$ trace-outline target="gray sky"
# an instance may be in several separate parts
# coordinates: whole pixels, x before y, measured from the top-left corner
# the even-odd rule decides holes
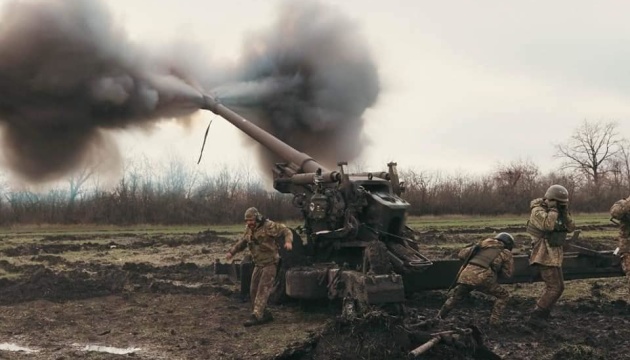
[[[371,143],[357,162],[371,169],[382,169],[388,161],[395,160],[401,167],[449,172],[485,173],[499,164],[519,160],[530,160],[546,171],[559,164],[553,157],[553,144],[567,139],[583,120],[618,120],[621,135],[630,134],[630,70],[630,24],[627,20],[630,4],[625,1],[439,1],[393,0],[387,1],[329,0],[361,26],[376,59],[383,87],[377,104],[366,112],[366,134]],[[247,34],[272,24],[277,7],[274,1],[234,0],[108,0],[111,9],[135,41],[164,44],[183,39],[198,46],[199,53],[221,59],[235,59]],[[201,112],[187,128],[165,121],[150,133],[122,132],[117,137],[126,156],[145,154],[153,158],[165,158],[173,151],[192,164],[196,162],[206,125],[213,115]],[[244,145],[239,131],[217,117],[213,122],[201,166],[208,168],[229,162],[243,165],[254,158],[252,149]]]

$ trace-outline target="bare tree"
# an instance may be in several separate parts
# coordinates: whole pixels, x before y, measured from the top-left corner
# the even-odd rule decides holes
[[[496,189],[496,194],[500,197],[497,202],[498,210],[505,212],[515,213],[519,213],[525,209],[527,210],[529,202],[533,197],[536,190],[536,185],[537,179],[540,174],[538,167],[530,161],[517,160],[507,164],[499,164],[493,174],[492,179]]]
[[[83,167],[78,171],[74,173],[68,178],[69,186],[69,202],[71,205],[75,201],[78,196],[82,191],[83,186],[94,174],[97,167],[93,165]]]
[[[596,190],[607,172],[611,171],[610,165],[621,150],[621,142],[622,140],[617,132],[617,122],[590,122],[585,120],[583,124],[575,130],[573,134],[566,143],[555,145],[556,151],[555,157],[563,159],[562,169],[570,169],[579,171],[590,180],[594,183]]]
[[[616,183],[620,186],[626,185],[625,191],[630,190],[630,141],[624,138],[620,142],[619,151],[615,160],[614,165],[615,174],[618,178]]]

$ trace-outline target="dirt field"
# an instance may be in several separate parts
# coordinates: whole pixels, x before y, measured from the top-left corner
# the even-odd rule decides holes
[[[291,302],[271,307],[275,317],[274,323],[247,329],[240,324],[249,316],[249,304],[241,300],[237,285],[226,276],[213,274],[213,261],[222,256],[233,241],[233,234],[212,232],[173,233],[105,231],[78,233],[53,235],[41,233],[18,232],[3,234],[0,245],[0,359],[276,359],[403,359],[411,349],[427,340],[430,333],[472,326],[481,331],[480,339],[490,350],[504,359],[626,359],[630,344],[630,308],[627,303],[627,282],[622,278],[571,281],[553,314],[551,325],[543,331],[533,331],[522,323],[542,288],[542,284],[520,284],[508,286],[513,295],[502,326],[492,329],[486,324],[492,302],[482,295],[473,296],[443,324],[429,323],[446,297],[444,290],[411,294],[404,306],[405,317],[396,317],[376,311],[361,319],[349,322],[339,319],[340,304],[334,302],[322,304]],[[489,231],[483,228],[461,228],[456,231],[421,231],[422,251],[431,258],[452,257],[461,246]],[[456,342],[438,344],[421,359],[462,359],[485,358],[465,344]],[[598,238],[590,238],[585,231],[582,243],[598,249],[614,248],[614,242],[606,240],[602,233],[614,234],[614,228],[605,227],[590,229]],[[518,229],[510,229],[518,234],[519,249],[526,238]],[[419,331],[410,333],[410,325]]]

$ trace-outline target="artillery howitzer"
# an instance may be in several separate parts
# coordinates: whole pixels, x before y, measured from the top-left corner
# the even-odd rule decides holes
[[[281,250],[284,281],[282,288],[289,297],[299,299],[312,299],[339,298],[344,300],[344,311],[353,312],[357,306],[374,304],[399,303],[404,301],[405,293],[433,289],[448,289],[461,266],[461,261],[454,259],[430,261],[418,251],[418,243],[410,238],[411,229],[405,225],[406,213],[411,204],[400,198],[405,186],[399,180],[396,163],[389,162],[387,171],[348,173],[346,163],[340,162],[336,170],[328,169],[309,156],[295,149],[229,109],[210,96],[204,96],[202,107],[224,118],[284,161],[273,167],[273,187],[280,192],[293,194],[293,204],[300,209],[305,221],[300,231],[306,238],[304,244],[298,236],[294,236],[294,252],[288,253]],[[565,252],[563,269],[565,280],[623,275],[618,258],[609,251],[598,252],[582,248],[577,252]],[[511,283],[541,280],[528,264],[527,255],[516,255],[514,277],[501,281]],[[228,264],[217,263],[214,270],[218,273],[240,274],[242,294],[248,293],[251,264],[242,263],[237,271]]]
[[[400,197],[404,187],[399,181],[395,163],[388,163],[388,171],[356,173],[347,173],[346,163],[339,163],[336,170],[328,169],[309,156],[296,150],[232,111],[210,97],[205,97],[203,108],[210,110],[226,119],[262,145],[284,160],[273,167],[273,187],[280,192],[293,194],[293,204],[300,209],[304,219],[304,224],[301,229],[306,241],[297,240],[292,253],[280,253],[287,267],[285,277],[285,292],[289,297],[301,299],[343,298],[350,310],[356,303],[364,304],[398,303],[404,300],[404,290],[402,274],[420,272],[433,264],[418,252],[414,241],[406,237],[405,217],[410,204]],[[244,269],[240,277],[246,283],[247,275]]]

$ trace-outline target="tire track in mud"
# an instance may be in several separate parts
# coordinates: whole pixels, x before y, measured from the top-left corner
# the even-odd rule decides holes
[[[29,260],[37,264],[16,265],[6,260],[0,260],[0,269],[15,276],[0,278],[0,304],[10,304],[39,299],[54,301],[68,301],[123,293],[131,291],[171,294],[192,294],[203,295],[218,294],[229,296],[233,294],[232,283],[227,277],[214,274],[214,266],[202,266],[188,262],[171,265],[159,266],[146,263],[102,264],[79,261],[70,261],[58,255],[68,252],[99,252],[108,251],[114,248],[119,249],[137,250],[160,247],[196,246],[230,242],[227,238],[218,236],[216,232],[206,231],[193,235],[186,235],[177,237],[165,236],[157,236],[128,243],[110,242],[106,244],[90,242],[78,244],[26,244],[4,249],[3,252],[8,258],[30,256]],[[55,235],[54,237],[46,237],[47,241],[66,241],[68,237]],[[51,267],[56,267],[64,270],[56,270]]]
[[[165,235],[148,237],[144,235],[131,234],[129,238],[125,239],[125,243],[121,241],[111,241],[107,243],[86,242],[79,244],[65,244],[31,243],[7,248],[2,250],[2,254],[8,257],[12,257],[45,254],[61,254],[67,252],[90,252],[107,251],[113,249],[135,250],[147,248],[160,247],[171,247],[203,245],[207,245],[219,243],[224,244],[233,240],[220,236],[215,231],[207,231],[192,235],[178,236],[171,236]],[[97,238],[107,238],[100,235],[96,235],[88,237],[83,237],[68,235],[56,235],[52,236],[46,236],[41,240],[44,242],[65,241],[69,240],[76,241],[80,240],[82,241]],[[124,236],[116,235],[115,237],[119,239]]]
[[[234,292],[230,287],[231,281],[222,276],[215,276],[212,267],[200,267],[195,264],[189,263],[160,267],[147,264],[128,263],[122,266],[81,263],[74,264],[74,268],[70,270],[57,272],[42,265],[28,265],[16,266],[3,259],[0,263],[0,268],[10,273],[22,273],[20,277],[16,279],[0,278],[0,304],[4,305],[39,299],[44,299],[52,301],[68,301],[122,293],[130,291],[170,294],[189,294],[202,295],[219,294],[230,297]]]

